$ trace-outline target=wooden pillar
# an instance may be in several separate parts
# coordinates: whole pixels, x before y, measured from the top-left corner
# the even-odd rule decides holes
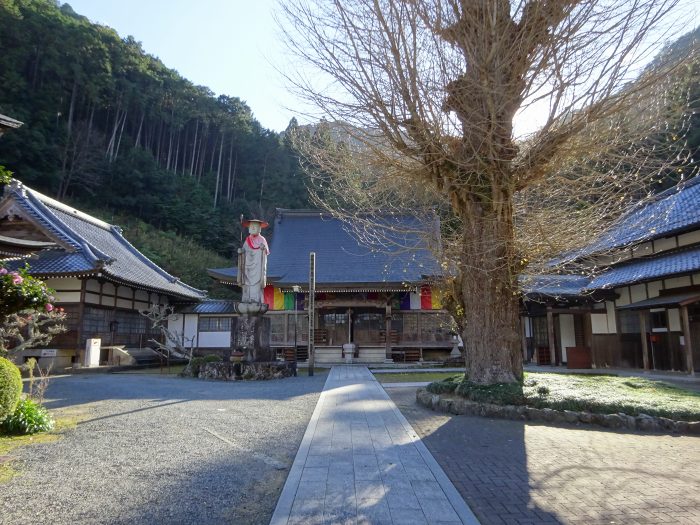
[[[387,301],[385,316],[385,333],[386,337],[385,346],[385,356],[387,360],[392,360],[391,328],[392,313],[391,302],[390,297]]]
[[[686,360],[686,371],[691,375],[695,375],[694,369],[693,356],[691,333],[690,328],[688,310],[687,306],[683,305],[681,308],[682,325],[684,337],[684,348]]]
[[[527,350],[526,323],[530,320],[526,317],[520,316],[521,332],[521,343],[523,355],[523,362],[527,362],[528,355]]]
[[[83,278],[81,281],[80,302],[78,307],[77,334],[76,346],[78,363],[82,364],[84,360],[84,346],[82,343],[82,339],[84,331],[83,323],[84,322],[86,295],[86,286],[87,278]]]
[[[550,364],[555,366],[556,358],[555,352],[556,348],[555,339],[554,316],[551,307],[547,307],[547,315],[548,337],[549,346],[550,354]]]
[[[646,317],[646,312],[640,310],[638,314],[640,327],[642,348],[643,360],[643,365],[645,371],[650,369],[649,365],[648,346],[647,336]]]
[[[594,344],[592,328],[592,322],[591,311],[582,313],[583,333],[583,344],[586,349],[590,352],[591,360],[591,368],[597,368],[598,366],[596,356],[596,348],[594,348]]]

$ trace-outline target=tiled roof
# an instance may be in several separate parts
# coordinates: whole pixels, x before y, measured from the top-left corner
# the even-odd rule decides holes
[[[662,253],[656,256],[633,260],[614,266],[595,278],[585,287],[590,290],[597,289],[609,289],[624,285],[676,275],[682,275],[700,271],[700,247],[696,247],[679,251]]]
[[[234,305],[235,301],[217,300],[207,300],[188,306],[181,310],[180,313],[214,314],[231,314],[236,313]]]
[[[578,296],[582,294],[590,281],[589,277],[577,275],[540,275],[538,276],[522,276],[520,280],[523,294],[527,296],[540,295],[554,297],[567,297]]]
[[[191,287],[166,272],[142,254],[122,236],[121,229],[74,209],[26,187],[17,181],[5,187],[4,201],[11,199],[51,237],[58,241],[63,248],[39,252],[29,260],[31,273],[37,275],[49,275],[100,272],[107,278],[181,298],[198,300],[205,297],[205,292]],[[16,261],[7,265],[23,266],[25,261]]]
[[[283,286],[307,283],[309,278],[309,252],[316,252],[316,285],[338,285],[392,283],[416,283],[441,274],[440,267],[431,251],[427,247],[425,237],[421,232],[432,232],[431,236],[437,243],[439,239],[439,226],[436,219],[434,223],[427,225],[412,215],[390,215],[374,218],[378,235],[367,243],[361,242],[348,224],[327,214],[315,211],[278,210],[273,237],[270,246],[271,253],[268,259],[267,279],[276,285]],[[213,277],[235,280],[236,268],[209,270]]]
[[[652,200],[646,200],[633,207],[619,219],[595,241],[581,249],[572,251],[552,261],[553,265],[576,260],[598,253],[627,246],[670,235],[696,226],[700,227],[700,175],[656,195]]]
[[[693,292],[686,292],[674,294],[663,295],[656,297],[643,300],[623,306],[618,306],[618,309],[624,310],[647,309],[653,308],[668,307],[691,304],[700,301],[700,294],[697,290]]]
[[[700,271],[700,246],[671,252],[664,252],[655,256],[637,259],[633,259],[609,268],[595,277],[583,277],[579,275],[561,275],[527,276],[521,278],[524,295],[545,295],[554,297],[583,295],[598,290],[608,290],[622,286],[675,276],[688,275]]]

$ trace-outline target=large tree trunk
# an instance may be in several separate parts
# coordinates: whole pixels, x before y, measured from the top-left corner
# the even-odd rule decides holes
[[[464,239],[461,256],[461,273],[458,278],[457,294],[464,311],[464,323],[462,336],[465,344],[465,362],[467,374],[471,381],[481,384],[504,383],[522,380],[522,356],[519,343],[519,309],[516,262],[513,250],[513,231],[512,199],[504,194],[497,204],[484,204],[474,199],[467,201],[463,208]]]

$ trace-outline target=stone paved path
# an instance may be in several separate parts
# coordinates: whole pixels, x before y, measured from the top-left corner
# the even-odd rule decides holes
[[[479,524],[445,474],[383,389],[365,366],[336,366],[331,371],[308,427],[271,521],[271,525],[322,524],[374,524],[401,525],[424,524]]]
[[[415,403],[415,388],[392,388],[387,391],[483,524],[627,524],[650,523],[700,524],[700,437],[616,432],[589,427],[560,427],[512,421],[450,415],[433,412]]]

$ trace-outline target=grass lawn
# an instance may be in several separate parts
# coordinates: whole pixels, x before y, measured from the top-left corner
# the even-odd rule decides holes
[[[427,390],[437,393],[452,392],[475,401],[505,404],[523,404],[538,408],[550,408],[558,410],[587,411],[598,413],[623,413],[635,416],[643,413],[650,415],[689,421],[700,420],[700,393],[673,386],[663,382],[637,377],[622,377],[607,375],[542,373],[538,372],[526,373],[522,391],[517,387],[501,385],[484,387],[456,380],[433,383]]]
[[[426,382],[441,381],[452,377],[461,378],[464,374],[460,373],[450,372],[403,372],[401,373],[378,373],[374,374],[375,378],[381,383],[419,382]]]

